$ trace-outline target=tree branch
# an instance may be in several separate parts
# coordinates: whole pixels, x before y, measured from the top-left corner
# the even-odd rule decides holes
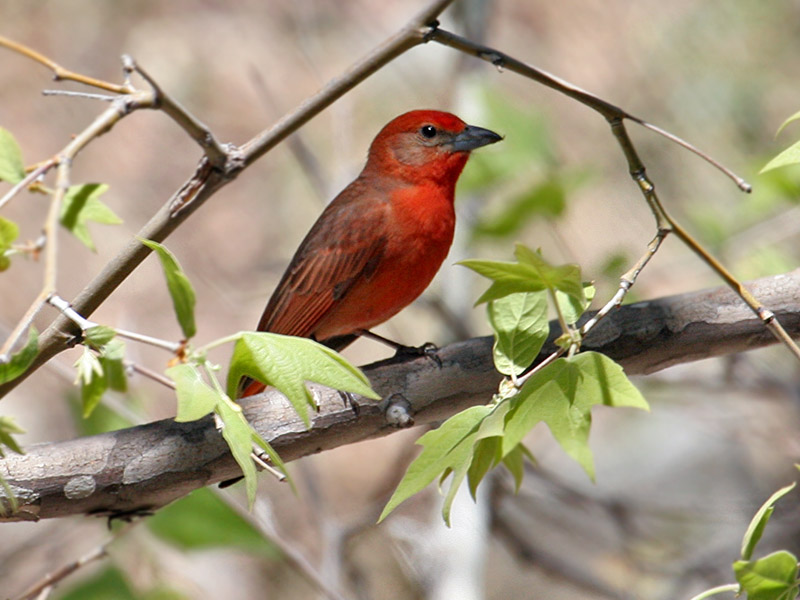
[[[169,420],[70,441],[35,445],[24,455],[11,455],[0,461],[0,475],[9,483],[21,506],[17,514],[1,516],[0,521],[32,520],[79,514],[122,516],[152,511],[200,487],[238,476],[238,468],[210,417],[197,422],[179,423]],[[599,323],[585,341],[584,349],[602,352],[618,360],[630,375],[649,373],[680,363],[752,349],[775,343],[774,337],[729,288],[719,288],[626,305]],[[491,362],[492,339],[485,336],[454,344],[440,349],[441,369],[425,358],[382,361],[364,368],[375,389],[385,397],[399,391],[408,401],[417,425],[439,421],[470,405],[488,402],[500,379]],[[274,392],[241,400],[246,414],[258,432],[270,442],[286,461],[396,431],[387,421],[387,403],[362,402],[358,416],[348,407],[344,407],[337,392],[313,385],[321,405],[309,431],[284,399]],[[800,336],[800,269],[790,273],[752,282],[748,287],[772,306],[792,335]],[[554,349],[550,341],[539,356],[545,357]],[[0,492],[0,503],[8,509],[7,499]],[[554,324],[551,340],[560,333]]]

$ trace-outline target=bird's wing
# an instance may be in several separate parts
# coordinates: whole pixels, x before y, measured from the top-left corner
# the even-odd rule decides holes
[[[302,243],[270,300],[259,322],[258,330],[304,337],[310,337],[319,323],[359,279],[370,276],[379,262],[385,244],[384,225],[387,208],[381,203],[348,202],[339,204],[335,201],[322,214]]]

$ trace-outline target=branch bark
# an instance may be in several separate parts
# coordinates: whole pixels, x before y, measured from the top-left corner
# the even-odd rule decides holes
[[[150,512],[200,487],[237,476],[238,469],[211,418],[191,423],[178,423],[168,420],[65,442],[41,444],[31,447],[26,455],[11,455],[0,461],[0,471],[21,504],[17,513],[0,516],[0,521],[32,520],[79,514],[119,516]],[[601,352],[619,361],[630,375],[651,373],[672,365],[757,348],[776,343],[772,335],[741,300],[729,288],[718,288],[627,305],[612,313],[593,330],[583,349]],[[441,369],[425,358],[382,361],[363,368],[376,390],[384,396],[402,393],[417,424],[437,422],[468,406],[488,402],[501,378],[492,366],[492,338],[484,337],[453,344],[440,350]],[[363,402],[358,416],[341,402],[337,392],[312,385],[320,400],[321,407],[308,430],[278,393],[270,392],[242,400],[244,412],[256,428],[276,449],[286,461],[396,431],[387,421],[388,403]],[[792,336],[800,336],[800,269],[783,275],[762,279],[748,285],[750,290],[772,307]],[[8,510],[8,501],[0,487],[0,502]],[[552,341],[544,347],[542,358],[553,350]],[[554,323],[551,340],[560,333]],[[393,404],[402,411],[405,401]]]

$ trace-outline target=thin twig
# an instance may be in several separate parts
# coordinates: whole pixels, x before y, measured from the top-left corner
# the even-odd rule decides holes
[[[114,84],[84,75],[66,69],[47,57],[24,45],[4,37],[0,35],[0,45],[29,58],[43,65],[52,70],[56,81],[67,80],[78,82],[90,86],[120,94],[128,94],[134,91],[130,84],[120,85]]]
[[[126,55],[122,59],[131,69],[141,75],[151,87],[155,95],[155,107],[161,110],[171,118],[202,147],[212,165],[223,170],[232,154],[220,144],[209,128],[190,113],[176,100],[166,93],[160,85],[131,57]]]
[[[732,179],[743,191],[749,191],[752,187],[741,178],[715,160],[685,141],[629,113],[623,109],[546,71],[535,67],[493,48],[476,43],[437,27],[428,39],[492,63],[498,69],[511,71],[538,82],[580,102],[602,114],[608,120],[629,119],[665,137],[691,151]]]
[[[176,389],[176,385],[173,381],[162,374],[137,363],[125,361],[125,366],[142,375],[171,389]]]
[[[624,119],[628,119],[661,135],[698,155],[733,180],[740,189],[749,193],[751,188],[749,184],[706,154],[680,138],[663,130],[592,94],[542,70],[536,68],[497,50],[471,41],[441,29],[437,28],[428,35],[428,39],[487,61],[499,68],[510,70],[554,89],[590,107],[605,117],[629,164],[629,172],[640,188],[655,217],[658,231],[672,231],[729,285],[762,321],[764,325],[800,360],[800,349],[777,320],[773,312],[766,308],[720,263],[715,259],[668,214],[656,195],[653,183],[647,178],[644,166],[625,128]],[[626,291],[621,291],[621,297],[625,295]]]
[[[50,90],[46,89],[42,91],[42,95],[47,96],[62,96],[96,100],[110,102],[114,100],[116,96],[102,94],[64,90]]]
[[[57,165],[57,161],[54,157],[38,165],[31,171],[19,182],[10,189],[0,200],[0,209],[22,190],[31,184],[48,171]]]
[[[54,572],[47,575],[14,600],[32,600],[39,597],[39,594],[46,593],[68,576],[89,564],[106,557],[108,554],[108,546],[129,530],[134,524],[130,524],[119,529],[108,541],[92,550],[74,561],[65,565]]]

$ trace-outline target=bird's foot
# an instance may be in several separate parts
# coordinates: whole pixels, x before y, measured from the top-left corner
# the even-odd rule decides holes
[[[434,344],[430,342],[427,342],[420,346],[407,346],[399,345],[397,346],[395,356],[399,357],[410,356],[424,356],[430,359],[440,368],[442,368],[443,364],[441,359],[438,354],[439,348]]]
[[[358,417],[360,413],[360,406],[356,400],[355,394],[348,392],[337,390],[337,392],[342,400],[345,407],[349,404],[355,416]]]

